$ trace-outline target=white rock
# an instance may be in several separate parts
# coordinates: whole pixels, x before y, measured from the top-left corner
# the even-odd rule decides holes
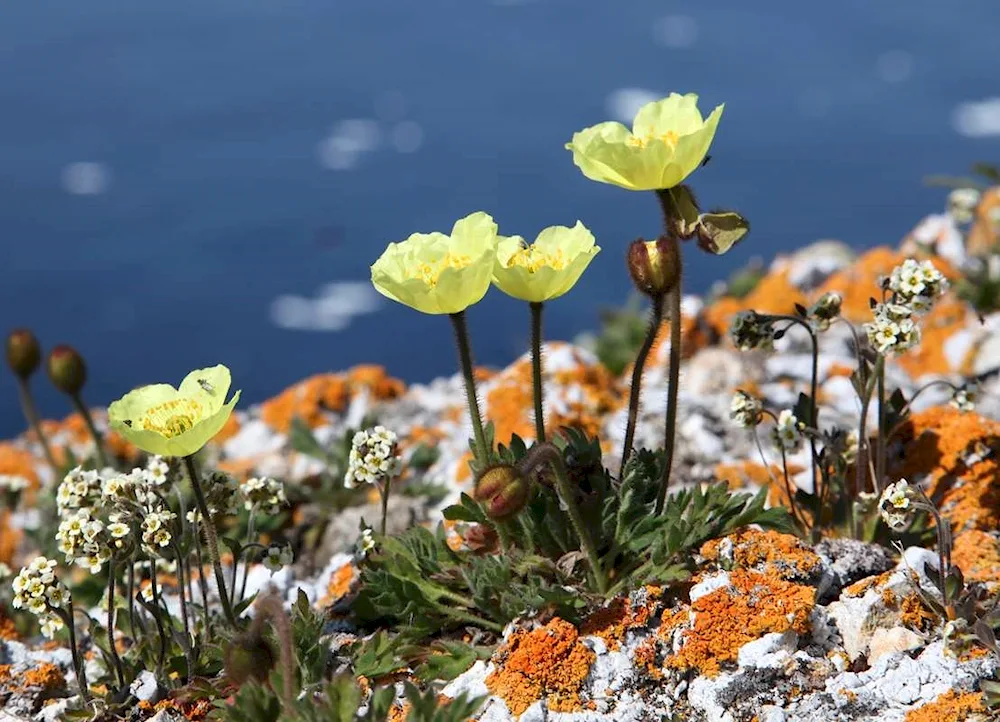
[[[690,588],[689,597],[691,603],[702,597],[707,595],[717,590],[728,586],[730,581],[729,573],[724,571],[711,575],[707,576]]]
[[[718,699],[719,692],[727,688],[733,679],[733,675],[725,672],[713,678],[699,676],[692,680],[687,691],[688,702],[693,709],[700,711],[704,714],[707,722],[733,722],[734,717]]]
[[[870,665],[887,654],[909,651],[924,646],[925,639],[911,630],[901,626],[896,626],[889,629],[878,628],[872,633],[868,646],[868,661]]]
[[[252,458],[258,456],[267,456],[276,455],[283,447],[285,443],[285,436],[276,432],[264,422],[258,419],[248,420],[235,434],[223,444],[223,451],[228,458]]]
[[[737,662],[740,667],[771,668],[782,668],[795,651],[798,639],[796,633],[790,629],[783,633],[769,633],[742,646],[738,652]]]
[[[850,264],[856,255],[852,249],[843,242],[834,240],[821,240],[810,244],[792,254],[788,262],[789,281],[794,285],[804,290],[811,290],[817,287],[832,274]]]
[[[154,674],[147,670],[142,670],[130,685],[129,690],[131,694],[141,701],[146,701],[152,703],[158,701],[159,693],[159,686]]]
[[[470,669],[457,677],[442,689],[442,694],[453,699],[457,697],[464,692],[467,698],[479,697],[489,695],[489,691],[485,684],[485,680],[494,669],[493,665],[480,660],[475,663]]]

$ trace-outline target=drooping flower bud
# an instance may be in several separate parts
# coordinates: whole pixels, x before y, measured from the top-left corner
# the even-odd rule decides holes
[[[506,464],[498,464],[487,468],[480,474],[474,494],[475,499],[484,505],[487,514],[491,519],[500,520],[509,518],[520,512],[527,503],[530,492],[529,480],[516,467]]]
[[[677,285],[681,272],[681,263],[677,240],[669,236],[662,236],[655,241],[636,240],[629,247],[627,257],[628,271],[637,289],[641,292],[653,298],[659,298],[670,292]]]
[[[27,379],[38,368],[41,358],[41,352],[39,344],[33,333],[26,329],[16,329],[9,334],[6,341],[6,353],[7,363],[15,374],[23,379]]]
[[[54,386],[70,396],[78,394],[85,384],[87,376],[86,365],[81,355],[74,349],[67,345],[61,345],[54,348],[48,356],[47,365],[48,374]]]

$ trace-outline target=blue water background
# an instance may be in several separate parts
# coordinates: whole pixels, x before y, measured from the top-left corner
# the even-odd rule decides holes
[[[309,294],[328,281],[363,279],[386,243],[417,231],[447,229],[456,218],[481,208],[495,215],[504,234],[534,235],[543,226],[584,220],[604,248],[576,290],[548,308],[547,335],[565,339],[596,325],[599,306],[624,301],[629,291],[621,256],[628,240],[658,233],[658,211],[653,198],[584,180],[563,148],[573,131],[608,118],[608,95],[626,87],[701,93],[703,108],[727,103],[710,164],[693,181],[705,204],[739,208],[755,226],[746,243],[724,259],[688,253],[687,287],[700,291],[755,255],[767,257],[819,238],[839,238],[859,248],[896,241],[923,214],[941,207],[943,192],[921,186],[926,173],[963,172],[972,161],[999,156],[997,139],[967,139],[954,132],[950,118],[957,104],[997,94],[999,3],[995,0],[842,0],[833,4],[795,1],[540,0],[532,2],[465,0],[7,0],[0,8],[0,329],[32,326],[47,346],[66,341],[78,346],[91,365],[87,401],[103,404],[140,383],[179,380],[189,368],[221,362],[230,365],[247,401],[259,401],[311,373],[375,361],[406,380],[426,380],[455,369],[448,322],[389,303],[338,333],[316,333],[279,329],[268,319],[271,300],[284,293]],[[381,145],[350,170],[332,171],[318,162],[317,146],[340,119],[372,118],[387,91],[406,100],[388,114],[422,126],[424,143],[412,154]],[[525,349],[528,310],[496,292],[470,312],[475,353],[482,364],[503,365]],[[105,193],[72,195],[61,186],[60,173],[78,160],[103,163],[113,176]],[[698,23],[698,42],[686,48],[667,48],[654,40],[654,22],[669,14],[687,15]],[[21,430],[13,379],[0,374],[0,436]],[[875,72],[879,57],[893,50],[911,54],[913,71],[900,82],[887,82]],[[34,382],[44,414],[62,417],[69,408],[41,377]]]

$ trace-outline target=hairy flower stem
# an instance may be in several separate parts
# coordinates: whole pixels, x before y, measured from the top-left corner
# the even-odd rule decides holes
[[[753,437],[763,464],[775,488],[777,488],[778,482],[774,474],[771,470],[771,466],[765,454],[756,425],[753,429]],[[794,520],[804,534],[808,531],[808,525],[805,520],[792,493],[789,490],[790,506],[791,513]],[[788,463],[783,463],[785,474],[785,479],[787,485],[788,483],[787,468]],[[783,462],[785,462],[785,454],[782,448],[782,456]]]
[[[261,634],[260,628],[266,619],[272,621],[279,641],[279,650],[282,673],[282,701],[286,712],[292,714],[295,697],[295,676],[294,637],[290,620],[277,594],[272,592],[264,596],[256,604],[258,612],[254,619],[248,632],[248,636],[256,637]]]
[[[200,593],[202,600],[203,626],[203,632],[207,638],[211,638],[212,634],[211,627],[211,618],[209,613],[208,592],[204,571],[204,561],[199,531],[195,528],[193,536],[195,547],[195,556],[198,569],[198,578]]]
[[[124,688],[126,684],[122,663],[117,650],[115,639],[115,601],[116,571],[113,559],[108,561],[108,600],[107,623],[107,632],[109,652],[111,657],[117,678],[119,682],[119,689]]]
[[[676,424],[680,375],[681,351],[681,302],[682,296],[681,277],[679,273],[677,282],[670,294],[670,322],[669,382],[666,412],[664,450],[664,460],[661,481],[656,500],[655,514],[658,515],[663,512],[671,473],[676,436]],[[680,256],[680,248],[678,244],[677,252]]]
[[[488,462],[490,451],[487,446],[478,400],[470,344],[464,310],[450,315],[452,322],[460,359],[461,370],[464,378],[466,393],[476,446],[475,455],[478,462],[482,465]]]
[[[624,478],[625,467],[631,455],[638,413],[641,390],[642,376],[647,358],[658,334],[662,321],[664,305],[664,296],[652,298],[652,303],[649,322],[645,338],[635,360],[630,385],[630,392],[626,430],[622,451],[622,457],[618,479]]]
[[[533,301],[530,305],[531,315],[531,336],[533,390],[536,438],[537,442],[544,444],[546,440],[544,420],[542,365],[542,325],[543,303]]]
[[[608,581],[595,545],[585,522],[582,516],[571,487],[561,453],[551,442],[543,444],[535,445],[521,461],[518,466],[523,474],[527,475],[543,464],[549,464],[555,472],[558,492],[566,506],[569,517],[583,550],[588,558],[598,591],[602,594],[607,593]]]
[[[167,635],[161,618],[162,610],[157,577],[156,562],[154,559],[150,559],[151,590],[153,598],[153,614],[160,640],[160,645],[159,654],[157,660],[157,678],[162,678],[162,670],[166,659],[167,649],[169,644]]]
[[[226,588],[225,579],[218,548],[218,538],[204,494],[194,462],[191,456],[186,456],[183,461],[191,483],[200,515],[201,526],[204,531],[207,546],[214,569],[218,592],[223,609],[224,615],[229,625],[235,630],[240,628],[232,610]]]
[[[387,525],[388,505],[391,483],[391,477],[387,474],[383,485],[378,486],[381,498],[381,535],[385,537],[387,530]]]
[[[54,477],[58,480],[60,470],[48,441],[41,427],[40,418],[29,387],[27,379],[18,376],[18,384],[22,411],[31,428],[37,436],[42,447],[45,458],[54,473]]]
[[[186,598],[188,590],[185,569],[179,546],[176,540],[172,538],[172,546],[175,555],[178,573],[178,588],[184,633],[183,649],[185,654],[187,670],[187,675],[186,679],[190,679],[194,671],[191,644],[192,638]]]
[[[252,555],[246,552],[250,551],[249,547],[244,547],[241,551],[241,556],[243,560],[243,573],[238,600],[241,602],[245,597],[247,582]],[[257,508],[255,504],[249,512],[248,519],[247,539],[248,545],[256,542],[256,512]],[[235,592],[236,586],[235,577],[236,573],[234,564],[233,604],[236,605]]]
[[[81,695],[85,704],[89,704],[90,700],[89,687],[86,679],[85,668],[81,658],[77,643],[75,629],[75,618],[73,602],[71,596],[67,601],[67,610],[57,610],[68,629],[70,647],[73,665]]]
[[[73,393],[71,397],[72,404],[81,417],[82,417],[95,445],[95,451],[98,463],[101,468],[106,468],[110,466],[106,455],[104,449],[102,436],[95,426],[91,413],[82,399],[79,393]]]
[[[887,405],[885,395],[885,358],[879,354],[874,370],[877,387],[878,417],[878,429],[875,464],[876,468],[874,487],[876,494],[880,494],[883,486],[886,471],[887,419]]]

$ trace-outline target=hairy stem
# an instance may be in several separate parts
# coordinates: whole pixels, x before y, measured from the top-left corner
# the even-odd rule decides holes
[[[211,560],[214,568],[219,597],[223,608],[224,615],[228,623],[234,630],[238,628],[238,624],[229,601],[225,581],[224,574],[218,549],[218,538],[201,485],[195,464],[191,456],[185,456],[184,462],[194,493],[200,515],[201,526],[205,533],[206,542]]]
[[[387,532],[387,524],[388,506],[391,484],[391,477],[387,475],[386,476],[384,484],[379,486],[381,498],[381,535],[385,536]]]
[[[576,501],[561,454],[553,444],[535,445],[520,463],[520,470],[527,475],[544,463],[550,465],[555,472],[557,489],[559,494],[566,506],[571,523],[585,553],[588,558],[598,591],[603,595],[607,592],[608,582],[596,547]]]
[[[252,555],[247,553],[249,550],[245,546],[241,554],[243,561],[243,573],[238,600],[241,602],[245,597],[247,582]],[[256,530],[255,526],[256,518],[256,504],[250,510],[248,518],[247,541],[249,545],[256,541]],[[235,596],[235,570],[234,573],[234,587],[233,592]]]
[[[464,378],[466,393],[476,446],[476,457],[480,464],[487,463],[490,451],[487,447],[486,439],[480,411],[467,326],[464,310],[450,315],[452,322],[460,360],[461,371]]]
[[[875,367],[875,375],[877,387],[878,417],[878,430],[875,462],[876,466],[876,477],[874,481],[874,489],[877,494],[882,491],[886,469],[886,462],[887,404],[885,396],[885,358],[879,354]]]
[[[116,647],[115,634],[115,600],[116,572],[115,565],[113,560],[108,560],[108,599],[107,622],[107,632],[109,651],[119,684],[119,689],[124,688],[126,682],[121,660]]]
[[[166,657],[168,645],[168,638],[161,617],[162,611],[157,576],[156,563],[155,559],[150,559],[151,588],[153,599],[154,618],[160,640],[160,645],[159,654],[157,660],[157,678],[162,678],[162,671]]]
[[[626,464],[631,454],[638,414],[641,391],[642,376],[648,355],[654,343],[662,322],[664,303],[664,298],[660,296],[652,299],[652,304],[648,326],[645,338],[635,360],[631,380],[627,422],[619,474],[619,480],[623,479]]]
[[[656,502],[655,513],[660,515],[664,508],[671,473],[675,443],[681,356],[681,304],[682,294],[681,277],[679,273],[676,285],[670,294],[670,318],[669,383],[666,411],[664,453],[664,460],[661,480]],[[676,252],[680,255],[679,244]]]
[[[31,393],[27,380],[18,376],[18,384],[22,411],[31,428],[39,440],[46,460],[53,472],[55,480],[59,482],[59,467],[55,460],[51,447],[41,427],[40,418]]]
[[[89,686],[86,679],[85,668],[81,658],[77,643],[75,629],[75,618],[72,598],[67,599],[67,609],[63,619],[68,629],[71,653],[78,686],[82,697],[85,704],[89,704],[90,700]]]
[[[531,315],[531,342],[534,408],[536,435],[536,441],[543,444],[546,440],[544,418],[542,369],[542,325],[543,303],[533,301],[530,305]]]
[[[106,455],[104,449],[102,436],[95,426],[91,413],[83,401],[79,393],[73,393],[71,397],[72,404],[83,419],[86,426],[94,442],[96,455],[100,468],[106,468],[110,466]]]

